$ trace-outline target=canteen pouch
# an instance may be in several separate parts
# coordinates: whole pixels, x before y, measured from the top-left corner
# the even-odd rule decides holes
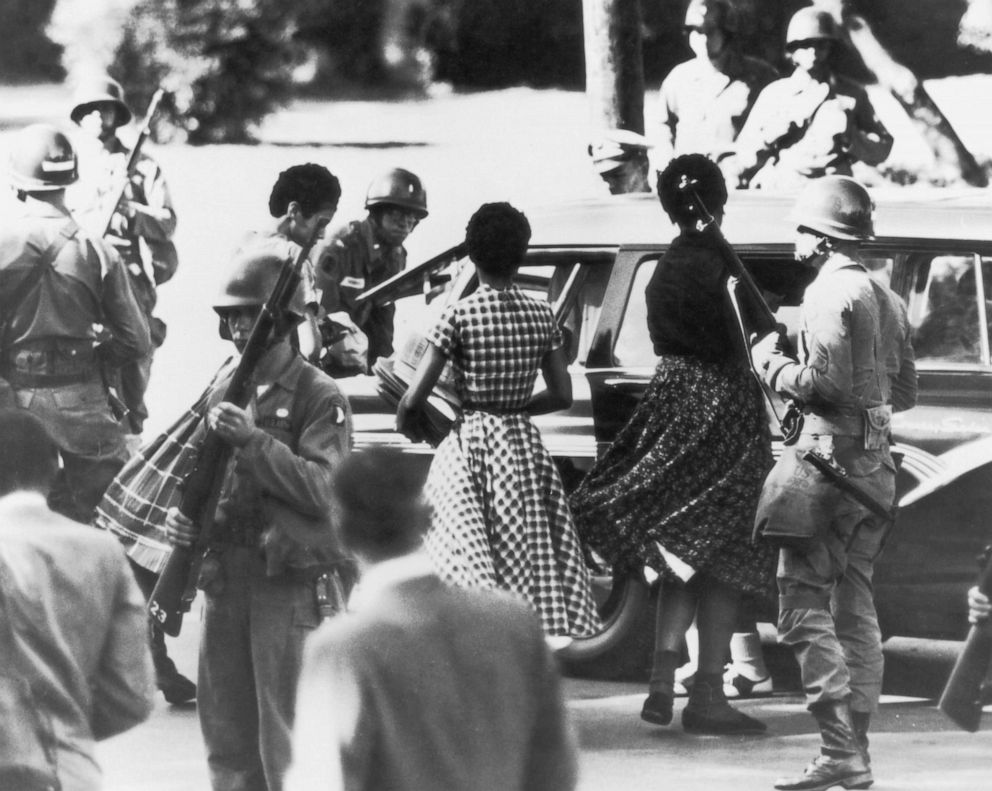
[[[841,497],[841,492],[811,464],[803,460],[794,447],[788,447],[765,480],[757,507],[752,541],[762,539],[777,547],[788,547],[805,553],[824,540],[831,528],[832,518]]]
[[[888,447],[888,443],[891,432],[892,406],[883,404],[865,409],[865,423],[864,446],[866,450],[884,450]]]

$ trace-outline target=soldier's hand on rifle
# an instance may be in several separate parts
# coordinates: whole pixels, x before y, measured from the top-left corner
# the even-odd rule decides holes
[[[982,593],[976,585],[968,591],[969,622],[976,625],[982,622],[987,622],[992,612],[992,605],[988,596]]]
[[[207,418],[208,428],[214,431],[223,439],[235,447],[243,447],[251,438],[255,429],[254,421],[246,411],[227,401],[220,403],[208,412]]]
[[[174,546],[191,547],[197,535],[195,525],[190,519],[180,512],[177,507],[172,507],[166,512],[165,529],[167,540]]]
[[[755,368],[770,387],[774,388],[775,379],[782,368],[794,362],[789,353],[789,344],[782,329],[778,328],[774,331],[768,333],[752,344],[751,352],[752,362]]]

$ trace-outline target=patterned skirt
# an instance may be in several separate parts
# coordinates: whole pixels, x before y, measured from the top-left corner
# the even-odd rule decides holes
[[[636,569],[648,565],[670,580],[678,576],[659,546],[696,571],[705,573],[743,592],[765,595],[773,594],[775,553],[766,543],[751,541],[755,511],[763,482],[772,464],[769,430],[760,392],[747,370],[727,363],[709,363],[679,355],[662,356],[654,377],[629,422],[572,495],[571,504],[580,538],[616,567]]]
[[[498,415],[469,410],[439,446],[427,479],[427,494],[434,509],[433,524],[424,542],[440,575],[450,583],[465,587],[511,590],[528,600],[540,615],[546,634],[586,636],[601,628],[590,589],[590,580],[558,471],[533,422],[524,414]]]

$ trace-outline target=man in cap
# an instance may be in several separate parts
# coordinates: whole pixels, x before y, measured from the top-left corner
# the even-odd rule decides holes
[[[733,166],[740,187],[775,189],[796,189],[807,180],[829,174],[851,175],[853,162],[862,162],[874,166],[886,160],[894,140],[876,115],[864,87],[834,72],[832,57],[841,45],[841,33],[832,15],[813,6],[796,11],[789,23],[786,38],[786,54],[795,67],[792,74],[768,85],[760,94],[738,138]]]
[[[302,359],[288,339],[306,312],[302,290],[298,288],[287,311],[280,317],[252,377],[256,393],[245,410],[223,399],[227,382],[220,382],[208,404],[207,427],[234,449],[221,487],[215,515],[216,535],[199,581],[205,597],[200,646],[197,709],[205,742],[212,785],[215,791],[279,791],[290,759],[290,731],[304,640],[321,620],[318,589],[328,592],[327,609],[340,609],[351,562],[341,549],[331,514],[331,476],[351,449],[351,413],[348,401],[331,378]],[[247,250],[236,255],[214,307],[220,318],[220,334],[243,353],[257,318],[283,268],[285,257],[268,252]],[[168,511],[164,525],[168,539],[176,545],[191,546],[197,527],[174,507]]]
[[[607,185],[611,194],[622,194],[642,192],[650,192],[651,188],[648,179],[649,163],[647,152],[651,147],[649,141],[642,135],[630,130],[622,129],[610,129],[588,147],[588,152],[596,171]]]
[[[71,207],[93,234],[104,234],[106,218],[111,217],[108,239],[118,250],[132,279],[133,289],[151,329],[153,350],[141,358],[122,367],[120,374],[121,397],[129,411],[128,417],[131,433],[140,434],[148,414],[144,398],[149,379],[154,348],[163,342],[166,330],[164,322],[153,314],[157,298],[156,288],[174,275],[178,261],[172,238],[176,228],[176,215],[162,168],[142,149],[132,173],[124,173],[131,151],[118,137],[117,130],[132,121],[132,113],[125,102],[122,87],[110,77],[103,75],[80,82],[70,116],[82,133],[76,137],[80,160],[80,181],[69,195]]]
[[[655,169],[660,173],[674,156],[700,152],[719,163],[733,151],[733,145],[760,91],[779,76],[773,66],[759,59],[742,54],[739,11],[730,0],[691,0],[687,9],[684,29],[695,57],[674,67],[663,82],[660,92],[661,131],[654,155]]]
[[[368,212],[365,219],[352,221],[332,234],[318,261],[317,270],[317,285],[323,292],[321,305],[327,315],[344,310],[368,341],[366,372],[378,357],[389,357],[393,352],[395,306],[359,303],[356,298],[363,292],[399,273],[406,267],[407,253],[403,243],[421,221],[428,215],[426,192],[419,177],[408,170],[396,168],[376,176],[369,185],[364,206]],[[335,370],[333,360],[328,360],[327,370],[335,376],[355,374],[356,370]]]
[[[564,791],[575,788],[577,774],[575,742],[561,694],[559,676],[536,614],[526,603],[503,592],[450,587],[437,576],[421,543],[430,523],[430,508],[423,495],[423,467],[397,450],[378,448],[349,456],[334,475],[334,494],[342,539],[358,560],[362,573],[346,613],[329,621],[309,640],[299,685],[292,771],[287,779],[287,791],[346,791],[454,789],[485,791]]]
[[[65,189],[77,180],[77,159],[69,138],[52,125],[36,124],[19,131],[11,143],[7,178],[19,197],[12,216],[0,231],[0,379],[10,399],[41,417],[60,451],[62,465],[49,496],[52,509],[87,524],[106,488],[129,456],[123,426],[116,420],[108,402],[109,393],[101,375],[101,361],[132,362],[146,355],[151,347],[147,322],[136,301],[126,269],[114,248],[98,238],[91,238],[77,225],[66,204]],[[94,325],[105,328],[99,345]]]
[[[866,189],[851,177],[825,176],[810,183],[801,194],[791,215],[796,227],[796,257],[819,271],[814,281],[807,287],[801,313],[801,359],[791,358],[779,333],[771,333],[753,347],[752,356],[768,387],[804,406],[804,424],[797,442],[786,448],[765,482],[756,517],[756,531],[781,543],[778,571],[780,643],[793,647],[799,664],[808,707],[821,731],[821,752],[800,776],[777,781],[775,788],[784,791],[822,791],[830,787],[866,788],[872,783],[867,732],[881,693],[883,664],[881,638],[872,591],[873,568],[891,523],[813,468],[806,454],[812,453],[843,470],[846,479],[888,511],[895,498],[895,466],[889,449],[891,414],[915,405],[917,382],[906,307],[899,297],[865,268],[859,253],[862,242],[873,238],[872,202]]]
[[[96,791],[102,786],[93,743],[125,731],[146,719],[153,709],[151,664],[144,638],[146,619],[143,604],[120,547],[109,535],[83,527],[48,509],[44,498],[58,470],[58,451],[39,418],[24,409],[0,409],[0,430],[5,450],[0,456],[0,704],[4,716],[0,741],[0,787],[8,791],[39,791],[45,789]]]

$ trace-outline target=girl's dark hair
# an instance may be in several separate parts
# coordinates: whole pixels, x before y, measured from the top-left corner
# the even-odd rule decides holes
[[[723,174],[715,163],[704,155],[695,153],[679,156],[673,159],[658,177],[657,190],[662,207],[672,220],[681,227],[690,226],[699,216],[698,209],[694,207],[691,193],[685,191],[680,188],[684,179],[692,183],[695,191],[710,213],[714,214],[722,210],[727,201],[728,193]]]
[[[323,166],[311,163],[291,167],[281,172],[271,192],[268,205],[271,216],[280,217],[285,214],[291,201],[295,201],[299,204],[304,216],[310,217],[324,205],[330,204],[337,205],[341,195],[341,188],[338,179]]]
[[[471,217],[466,227],[466,243],[470,259],[484,272],[494,275],[512,275],[523,260],[531,235],[531,227],[525,215],[507,202],[484,203]]]

